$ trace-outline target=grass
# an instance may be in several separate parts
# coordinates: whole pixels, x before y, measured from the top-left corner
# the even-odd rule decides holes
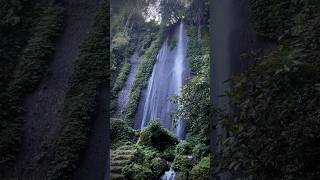
[[[110,176],[111,180],[123,180],[124,178],[124,176],[122,174],[122,169],[127,165],[131,163],[131,158],[133,155],[135,150],[133,146],[131,145],[123,145],[125,146],[121,146],[115,150],[111,150],[110,161]]]

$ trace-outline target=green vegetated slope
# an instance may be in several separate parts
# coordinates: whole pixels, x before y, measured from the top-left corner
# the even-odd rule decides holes
[[[177,145],[175,152],[175,158],[173,162],[173,169],[178,172],[176,179],[195,179],[204,180],[210,178],[210,147],[208,126],[209,122],[210,107],[209,71],[210,57],[208,17],[208,1],[194,1],[191,5],[189,13],[186,17],[186,20],[188,24],[188,42],[187,57],[192,75],[187,84],[182,87],[181,96],[176,99],[178,109],[175,115],[178,117],[185,119],[187,126],[186,130],[187,132],[185,141]]]
[[[71,179],[78,164],[81,152],[86,148],[88,141],[88,134],[90,131],[90,125],[94,117],[98,90],[103,87],[108,87],[109,75],[109,2],[107,1],[103,1],[99,11],[98,11],[92,31],[87,38],[81,45],[78,57],[75,63],[75,67],[65,98],[63,110],[63,127],[54,145],[54,154],[51,160],[49,170],[47,177],[50,180],[64,180]]]
[[[233,78],[233,86],[229,95],[233,105],[239,110],[230,118],[225,118],[222,122],[229,131],[231,135],[223,144],[225,152],[222,152],[225,157],[224,167],[235,171],[240,169],[240,177],[252,179],[320,179],[320,171],[319,160],[320,124],[320,98],[320,60],[320,2],[315,0],[294,1],[288,0],[283,1],[269,0],[251,0],[250,4],[252,11],[251,16],[257,32],[263,37],[271,39],[276,43],[276,47],[268,54],[258,60],[255,66]]]
[[[124,179],[124,175],[122,174],[122,170],[128,165],[131,163],[131,158],[132,158],[135,151],[134,147],[131,145],[123,145],[114,150],[111,151],[110,156],[110,178],[114,180],[119,180]]]
[[[162,13],[174,13],[177,15],[170,18],[166,14],[157,34],[154,34],[154,40],[144,46],[145,51],[141,51],[142,59],[133,87],[130,93],[128,105],[123,119],[111,119],[111,146],[112,150],[111,157],[111,179],[124,179],[143,180],[158,179],[172,166],[177,173],[176,179],[190,179],[205,180],[209,178],[210,159],[209,152],[209,147],[208,130],[210,106],[209,91],[209,43],[208,20],[208,1],[189,1],[190,5],[186,8],[178,3],[178,1],[172,2],[161,1],[161,5]],[[181,142],[170,132],[164,128],[156,121],[152,121],[147,127],[139,131],[131,129],[140,98],[141,90],[146,87],[149,78],[151,74],[155,59],[160,49],[164,32],[172,26],[167,24],[179,20],[182,16],[186,16],[184,20],[188,29],[188,51],[187,57],[192,74],[192,78],[189,81],[182,89],[182,96],[174,99],[178,106],[178,110],[174,114],[176,118],[180,117],[187,121],[187,133],[186,140]],[[179,12],[175,12],[174,8],[164,8],[171,5],[182,7]],[[170,47],[174,48],[176,42],[170,41]]]
[[[169,131],[161,126],[159,122],[155,121],[151,122],[148,127],[140,131],[136,131],[129,127],[125,121],[118,119],[111,119],[111,142],[112,140],[111,149],[112,147],[110,165],[111,179],[125,179],[144,180],[159,179],[169,167],[167,161],[172,161],[174,157],[174,148],[178,143],[178,139]]]
[[[54,49],[54,43],[62,27],[62,10],[54,1],[44,4],[41,1],[31,2],[19,0],[17,1],[6,1],[1,4],[1,8],[0,35],[1,39],[0,46],[0,61],[1,65],[0,72],[0,87],[1,91],[0,96],[0,165],[1,168],[9,167],[19,151],[19,146],[21,142],[23,121],[21,117],[24,115],[23,104],[24,100],[28,93],[32,92],[36,87],[46,72],[47,66]]]
[[[161,47],[162,38],[161,33],[160,33],[155,41],[153,41],[151,45],[146,51],[143,56],[142,62],[141,62],[136,76],[131,90],[129,95],[129,99],[125,112],[125,117],[124,117],[128,123],[133,127],[134,119],[138,106],[141,95],[142,89],[146,87],[148,80],[151,75],[153,69],[153,65],[154,65],[156,61],[156,57]]]
[[[111,113],[116,112],[118,93],[122,88],[126,80],[131,68],[129,61],[129,58],[136,52],[140,55],[144,55],[146,51],[150,48],[151,43],[157,39],[159,30],[159,26],[154,22],[145,22],[143,15],[146,9],[149,4],[149,1],[142,2],[138,1],[133,1],[124,0],[120,1],[112,1],[111,4],[112,8],[111,9],[111,75],[112,94],[111,103]]]

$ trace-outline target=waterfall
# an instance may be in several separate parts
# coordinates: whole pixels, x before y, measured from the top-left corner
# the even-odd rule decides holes
[[[171,102],[169,98],[174,95],[181,95],[181,88],[186,81],[189,75],[189,73],[186,61],[187,36],[184,23],[180,21],[180,24],[176,28],[175,35],[171,38],[175,38],[176,42],[176,47],[170,50],[168,38],[164,43],[161,48],[157,57],[156,62],[153,69],[152,74],[149,80],[143,106],[140,107],[140,112],[138,109],[138,113],[142,114],[139,116],[141,123],[139,128],[144,128],[148,124],[151,119],[159,120],[163,126],[167,128],[176,134],[179,139],[183,139],[184,133],[184,124],[183,120],[177,120],[176,126],[173,125],[171,116],[172,112],[176,109],[176,105]]]
[[[173,171],[172,167],[170,167],[170,170],[165,172],[165,173],[161,178],[161,180],[175,180],[175,174],[176,176],[174,169]]]
[[[175,72],[176,83],[175,94],[177,94],[179,97],[181,94],[181,88],[183,84],[183,78],[184,62],[186,54],[185,50],[184,52],[183,35],[184,26],[182,22],[181,21],[179,28],[179,34],[177,46],[177,54],[175,60],[174,68]],[[177,120],[176,135],[181,139],[182,139],[183,133],[183,121],[180,119]]]

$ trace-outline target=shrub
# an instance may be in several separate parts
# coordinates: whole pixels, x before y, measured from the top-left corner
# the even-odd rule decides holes
[[[191,173],[191,179],[194,180],[206,180],[210,179],[210,158],[208,157],[203,157],[200,162],[193,167]]]
[[[141,131],[140,136],[138,142],[139,145],[143,145],[147,146],[152,147],[160,151],[162,151],[168,148],[168,147],[176,145],[179,142],[177,138],[168,130],[162,127],[160,123],[157,121],[151,121],[147,127]]]
[[[251,14],[251,18],[258,34],[272,39],[277,41],[279,37],[287,35],[290,33],[290,29],[294,26],[293,19],[292,19],[301,9],[302,5],[302,1],[284,0],[280,2],[277,0],[250,0]]]
[[[157,179],[161,179],[160,178],[164,173],[165,171],[169,170],[168,164],[167,164],[166,160],[159,158],[154,158],[153,160],[152,158],[151,165],[151,169],[154,175]]]
[[[162,152],[161,152],[160,156],[163,160],[164,159],[169,162],[173,162],[173,161],[175,157],[175,146],[171,146],[167,148]]]
[[[110,137],[111,141],[111,144],[114,144],[118,142],[134,141],[135,139],[135,133],[133,129],[129,126],[123,120],[119,119],[111,119],[110,123],[111,127]]]
[[[192,150],[189,143],[187,142],[182,142],[178,144],[175,149],[175,154],[178,155],[187,155],[191,154],[191,150]]]
[[[319,120],[320,114],[319,110],[320,102],[319,96],[320,72],[319,53],[320,42],[319,35],[320,25],[319,21],[320,5],[318,1],[310,0],[303,1],[290,1],[291,4],[302,3],[297,11],[295,7],[282,7],[288,9],[278,13],[291,13],[284,19],[280,18],[278,23],[272,25],[274,18],[278,18],[271,7],[279,3],[275,1],[263,7],[265,15],[264,23],[283,28],[288,31],[290,36],[284,36],[276,29],[267,29],[278,41],[279,45],[270,53],[260,59],[255,66],[236,76],[232,80],[232,89],[228,94],[232,105],[238,110],[233,114],[223,115],[221,121],[230,133],[229,137],[223,141],[222,148],[223,168],[237,171],[241,171],[241,178],[264,179],[316,179],[320,177],[319,164],[317,160],[320,156],[318,152],[320,139],[319,130],[320,124]],[[282,27],[289,21],[290,27]],[[288,3],[287,0],[278,4]],[[264,3],[259,0],[260,6]]]
[[[159,179],[164,172],[168,169],[167,161],[159,157],[160,154],[154,149],[149,147],[136,145],[135,150],[131,159],[131,164],[127,166],[126,167],[123,171],[123,175],[129,179],[145,178],[154,179]],[[135,170],[145,171],[140,173],[143,173],[141,174]],[[140,170],[140,166],[145,168]],[[151,171],[152,176],[150,176],[149,171]]]
[[[177,155],[177,157],[176,155],[172,166],[175,171],[188,172],[192,169],[193,163],[192,161],[188,156],[184,155]]]
[[[197,144],[193,147],[192,152],[193,156],[198,159],[203,158],[201,157],[207,156],[210,152],[210,146],[205,144],[200,144],[202,143],[198,144]]]
[[[136,149],[131,160],[132,160],[132,162],[149,167],[150,165],[151,160],[159,155],[157,151],[155,149],[148,147],[136,145]]]
[[[150,180],[155,179],[154,176],[153,172],[148,168],[142,165],[137,164],[133,163],[132,164],[125,166],[123,170],[122,171],[122,175],[123,173],[124,177],[130,180]]]

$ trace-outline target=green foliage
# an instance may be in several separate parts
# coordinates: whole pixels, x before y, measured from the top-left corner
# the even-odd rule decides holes
[[[165,0],[161,0],[160,3],[160,9],[162,24],[165,25],[171,25],[175,23],[179,20],[185,15],[186,11],[186,9],[183,3],[183,1],[177,0],[173,0],[169,1]]]
[[[189,175],[193,165],[199,161],[204,157],[208,156],[210,152],[209,147],[209,127],[208,127],[211,104],[210,106],[209,71],[210,58],[208,29],[204,26],[201,31],[202,36],[199,38],[196,27],[191,25],[188,29],[189,40],[187,54],[191,70],[194,75],[182,88],[181,95],[175,99],[178,106],[178,108],[175,114],[176,118],[181,118],[187,121],[187,130],[186,141],[177,145],[175,152],[175,159],[173,165],[174,169],[181,172],[177,175],[177,179],[185,179],[190,178]],[[188,155],[192,157],[192,159],[188,159]],[[203,176],[199,176],[200,179]]]
[[[152,147],[160,151],[162,151],[168,148],[168,147],[176,145],[178,143],[178,139],[168,130],[162,127],[161,124],[157,121],[151,121],[147,127],[143,129],[140,133],[140,138],[139,136],[138,144],[141,145]]]
[[[165,160],[159,157],[159,154],[156,149],[149,147],[136,145],[135,147],[135,151],[132,158],[131,159],[131,164],[128,165],[123,169],[122,174],[128,179],[136,179],[140,178],[145,179],[159,179],[163,173],[165,171],[169,168]],[[143,169],[140,168],[143,167]]]
[[[195,145],[192,150],[192,153],[195,158],[199,159],[205,156],[209,155],[210,151],[210,146],[206,144],[199,143]]]
[[[119,32],[116,34],[115,35],[112,40],[111,47],[112,48],[122,49],[123,48],[129,44],[129,40],[130,40],[128,35],[127,32]]]
[[[154,175],[157,179],[161,179],[160,178],[164,173],[165,171],[169,170],[168,165],[166,161],[166,160],[159,158],[154,158],[153,160],[152,158],[151,165],[151,169]]]
[[[188,58],[192,72],[196,75],[192,77],[187,84],[183,86],[181,92],[181,96],[177,98],[177,102],[178,108],[176,114],[179,117],[187,120],[187,131],[192,134],[197,135],[200,133],[205,134],[204,136],[208,136],[208,126],[210,110],[209,79],[209,65],[210,59],[208,47],[208,36],[204,35],[202,40],[199,40],[197,36],[193,34],[195,29],[192,25],[189,30]]]
[[[23,114],[23,102],[26,95],[34,90],[45,73],[47,68],[47,65],[54,50],[54,42],[61,28],[62,14],[61,8],[55,5],[51,4],[43,9],[37,24],[33,29],[31,38],[27,42],[22,54],[19,58],[19,62],[16,68],[12,73],[12,79],[5,90],[0,93],[0,110],[1,108],[0,117],[1,120],[0,125],[0,153],[1,161],[0,165],[4,165],[13,160],[16,156],[18,152],[20,143],[21,142],[23,121],[21,117]]]
[[[109,8],[108,1],[103,1],[102,6],[97,15],[95,23],[92,31],[80,47],[80,52],[75,64],[75,69],[67,91],[64,103],[63,116],[63,128],[54,145],[55,152],[50,163],[49,171],[47,175],[47,179],[52,180],[60,180],[71,179],[74,171],[80,158],[80,155],[86,146],[88,141],[88,134],[90,130],[90,126],[95,110],[98,90],[102,87],[107,87],[108,76],[109,52]]]
[[[110,123],[111,127],[110,138],[111,142],[111,146],[116,144],[120,142],[128,142],[126,141],[132,142],[136,139],[134,130],[129,126],[123,120],[119,119],[111,119]]]
[[[173,161],[175,157],[175,146],[171,146],[167,148],[161,152],[160,156],[163,160],[164,159],[169,162],[173,162]]]
[[[133,0],[123,0],[122,3],[119,1],[112,1],[111,8],[112,11],[111,16],[111,23],[110,25],[111,31],[110,35],[111,39],[111,87],[117,86],[119,85],[115,85],[116,81],[120,75],[123,64],[128,62],[128,60],[132,54],[136,51],[136,52],[143,51],[150,46],[150,42],[154,41],[154,32],[157,31],[158,26],[152,23],[147,23],[144,18],[142,14],[144,13],[149,1],[142,1],[144,2]],[[114,95],[111,101],[116,101],[118,91],[111,91]]]
[[[175,154],[178,155],[187,155],[191,154],[191,150],[192,150],[189,143],[187,142],[182,142],[178,144],[175,149]]]
[[[205,73],[201,72],[204,71],[201,69],[205,68],[209,69],[209,64],[210,58],[209,53],[210,55],[209,40],[209,35],[208,28],[203,28],[201,32],[203,34],[201,39],[199,39],[197,31],[197,27],[195,26],[190,25],[188,28],[188,35],[189,39],[187,52],[187,56],[189,63],[190,68],[192,73],[194,74],[198,74],[202,73],[207,75],[208,71]]]
[[[31,36],[33,36],[34,32],[33,27],[37,26],[40,21],[41,17],[43,17],[43,12],[48,6],[48,4],[44,4],[37,0],[31,2],[26,0],[14,0],[8,1],[2,0],[0,3],[1,4],[0,11],[0,68],[0,77],[0,92],[6,91],[5,90],[12,79],[13,72],[15,68],[20,61],[23,50]]]
[[[143,165],[139,165],[139,164],[132,163],[132,164],[125,166],[125,167],[122,172],[126,179],[127,178],[129,180],[150,180],[154,179],[154,175],[152,171],[148,168]]]
[[[202,26],[206,26],[208,23],[208,18],[210,17],[209,8],[210,1],[208,0],[189,0],[191,1],[189,6],[187,9],[186,18],[185,16],[185,21],[189,23],[190,24],[194,25],[201,29]],[[197,33],[194,34],[197,35]]]
[[[257,27],[259,33],[260,28],[270,31],[264,33],[274,39],[278,39],[279,44],[271,53],[260,59],[255,66],[232,79],[233,86],[229,95],[232,105],[238,109],[234,115],[222,116],[222,122],[229,131],[231,136],[222,142],[224,162],[224,167],[233,170],[241,169],[241,177],[255,179],[316,179],[320,177],[319,164],[317,160],[320,156],[318,152],[320,139],[319,128],[319,101],[320,66],[319,59],[319,50],[320,44],[319,1],[307,0],[305,1],[286,1],[282,2],[270,1],[266,5],[261,1],[257,1],[260,9],[264,5],[263,11],[266,25],[274,25],[274,28],[263,28]],[[280,11],[273,6],[290,3],[290,6],[282,7]],[[276,13],[291,13],[281,15],[279,19]],[[256,9],[252,12],[254,16],[260,10]],[[283,31],[289,32],[287,36],[283,36]],[[256,23],[260,24],[260,18],[256,18]]]
[[[151,160],[155,157],[159,155],[158,154],[157,150],[151,147],[143,146],[141,146],[137,145],[135,150],[133,158],[131,160],[136,163],[141,165],[145,165],[150,164]]]
[[[184,155],[176,155],[174,161],[172,165],[172,168],[176,171],[180,171],[185,173],[189,172],[192,168],[193,164],[192,159],[191,160],[188,156]]]
[[[193,167],[191,173],[191,179],[194,180],[206,180],[210,179],[210,158],[208,157],[203,157],[200,162]]]
[[[144,54],[148,48],[150,48],[152,42],[155,41],[159,27],[151,22],[145,22],[145,21],[142,15],[142,9],[144,9],[148,3],[148,1],[143,2],[139,1],[128,1],[120,7],[118,5],[119,2],[113,2],[112,7],[117,9],[112,13],[111,30],[111,37],[112,41],[111,50],[111,84],[112,88],[111,109],[111,114],[116,111],[116,106],[118,94],[124,84],[129,72],[125,73],[126,68],[124,64],[129,63],[128,60],[136,51],[140,54]],[[140,7],[141,9],[136,9]]]
[[[161,44],[161,35],[158,35],[157,40],[153,41],[151,45],[144,55],[142,62],[140,63],[138,71],[136,77],[129,95],[129,99],[125,113],[125,118],[127,122],[131,125],[133,125],[133,121],[139,102],[141,94],[142,89],[147,85],[148,79],[150,76],[152,72],[153,66],[156,60],[156,57],[160,48]]]
[[[251,17],[255,26],[255,28],[258,34],[268,37],[275,40],[290,33],[290,29],[294,26],[293,17],[300,11],[303,6],[303,1],[299,0],[284,0],[280,2],[276,0],[250,0],[251,11]]]
[[[129,74],[130,70],[130,65],[129,63],[125,63],[122,67],[118,76],[114,85],[113,90],[115,92],[116,92],[120,91],[122,86],[126,79],[128,74]]]
[[[121,90],[125,82],[130,71],[130,64],[128,63],[124,63],[122,67],[119,74],[118,75],[116,80],[114,84],[111,93],[112,91],[112,95],[110,111],[113,112],[116,110],[117,104],[117,99],[119,91]]]

